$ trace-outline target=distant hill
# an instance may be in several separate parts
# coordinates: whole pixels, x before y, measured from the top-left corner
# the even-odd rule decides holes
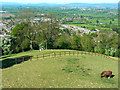
[[[43,3],[23,3],[11,2],[0,2],[0,5],[5,6],[22,6],[20,5],[25,6],[62,6],[62,4],[55,4]]]
[[[55,6],[60,7],[64,6],[65,7],[118,7],[118,4],[116,3],[100,3],[96,4],[92,3],[94,4],[88,3],[75,3],[61,4],[56,4],[52,3],[54,4],[46,3],[24,3],[10,2],[0,2],[1,5],[2,3],[2,6],[17,6],[21,5],[25,6],[23,5],[28,6],[53,6],[54,7]]]
[[[94,4],[86,3],[68,3],[70,4],[66,4],[66,6],[74,6],[78,7],[76,6],[83,7],[118,7],[118,4],[116,3],[100,3],[96,4],[92,3]]]
[[[60,7],[64,5],[62,4],[58,4],[50,3],[52,4],[48,3],[36,3],[38,4],[34,3],[35,4],[31,3],[29,3],[25,5],[32,6],[51,6],[55,7],[53,6],[57,7],[55,6],[59,7],[60,5]]]
[[[0,2],[0,5],[5,6],[15,6],[19,5],[23,5],[25,4],[14,2]]]

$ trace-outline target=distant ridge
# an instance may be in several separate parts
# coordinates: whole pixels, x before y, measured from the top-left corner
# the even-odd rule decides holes
[[[66,4],[66,6],[74,6],[87,7],[118,7],[118,4],[116,3],[68,3],[70,4]]]
[[[62,4],[48,3],[24,3],[10,2],[0,2],[0,4],[2,4],[4,6],[17,6],[21,5],[30,6],[52,6],[55,7],[53,6],[63,7],[61,6],[68,7],[118,7],[118,3],[74,3]]]
[[[4,5],[9,6],[16,5],[14,6],[19,5],[25,5],[23,3],[11,2],[0,2],[0,4],[4,6]]]

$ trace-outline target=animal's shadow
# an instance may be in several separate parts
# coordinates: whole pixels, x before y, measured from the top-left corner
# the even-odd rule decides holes
[[[116,75],[111,75],[110,79],[111,78],[112,78]],[[106,77],[107,78],[110,76],[108,75],[106,75]],[[101,78],[105,77],[105,76],[102,76]]]

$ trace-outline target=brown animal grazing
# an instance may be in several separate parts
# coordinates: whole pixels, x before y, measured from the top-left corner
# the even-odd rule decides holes
[[[109,79],[112,75],[112,71],[103,71],[100,76],[102,79],[102,75],[103,75],[107,78],[108,75],[110,77],[108,77]]]

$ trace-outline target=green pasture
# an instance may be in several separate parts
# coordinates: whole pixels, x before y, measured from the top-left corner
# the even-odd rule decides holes
[[[101,19],[95,19],[93,18],[94,19],[89,19],[89,22],[96,23],[97,20],[100,22],[98,23],[110,24],[110,21],[113,23],[111,24],[118,25],[118,19],[114,19],[114,21],[110,20],[112,19],[103,18],[105,19],[99,18]]]
[[[112,30],[109,28],[105,28],[98,26],[89,25],[85,24],[67,24],[70,25],[74,25],[80,27],[84,27],[84,25],[86,29],[92,30],[93,28],[101,30]]]
[[[8,56],[1,56],[3,57],[2,60],[3,62],[9,60],[9,61],[15,59],[16,57],[18,58],[24,56],[31,56],[32,54],[33,58],[31,62],[29,59],[24,62],[25,63],[22,62],[18,64],[15,64],[9,67],[6,67],[2,69],[2,88],[118,88],[118,62],[117,60],[113,60],[103,57],[105,56],[85,55],[86,54],[80,55],[82,54],[76,55],[78,54],[74,55],[71,54],[70,56],[66,54],[65,56],[64,54],[61,56],[57,55],[56,57],[47,57],[38,59],[34,58],[34,55],[57,52],[61,50],[53,50],[54,51],[49,50],[45,50],[41,52],[40,52],[37,50],[34,50],[30,51],[17,54],[13,54]],[[106,77],[100,78],[100,73],[107,70],[109,70],[113,71],[113,77],[109,79],[105,78]],[[63,51],[72,51],[70,50],[62,50]]]

